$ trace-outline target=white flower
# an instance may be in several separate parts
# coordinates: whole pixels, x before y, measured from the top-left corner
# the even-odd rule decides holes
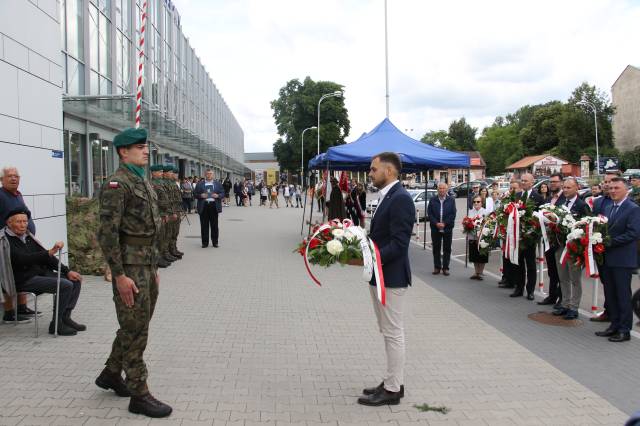
[[[491,232],[489,228],[484,228],[482,231],[482,235],[484,236],[488,236]]]
[[[604,224],[608,223],[608,218],[606,216],[602,215],[598,215],[598,220],[599,218],[600,223]]]
[[[332,232],[332,234],[336,239],[341,240],[345,235],[345,231],[341,229],[334,229]]]
[[[341,242],[337,240],[332,240],[328,242],[327,241],[326,247],[328,252],[332,255],[336,256],[340,254],[344,249],[344,248]]]
[[[345,232],[344,230],[344,234],[343,239],[347,241],[351,241],[355,239],[356,237],[354,233],[348,229],[347,228]]]
[[[481,248],[485,248],[489,246],[489,243],[485,242],[487,241],[481,240],[479,244],[479,245]]]
[[[594,232],[590,239],[590,243],[592,244],[596,244],[604,242],[603,241],[602,234],[598,232],[595,233]]]

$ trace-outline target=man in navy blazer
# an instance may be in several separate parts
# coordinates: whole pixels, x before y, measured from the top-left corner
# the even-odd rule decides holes
[[[450,261],[453,229],[455,224],[457,210],[454,198],[448,195],[448,185],[444,182],[438,184],[438,194],[430,199],[427,208],[427,215],[430,225],[434,263],[434,269],[433,274],[436,275],[442,271],[445,276],[449,276],[449,267]]]
[[[640,237],[640,208],[634,202],[627,198],[627,189],[625,180],[619,176],[610,180],[608,187],[612,203],[611,207],[605,213],[608,219],[609,241],[605,243],[604,265],[600,267],[600,274],[608,304],[608,313],[611,320],[610,326],[604,331],[595,334],[602,337],[608,337],[610,342],[622,342],[630,340],[630,333],[633,321],[633,316],[631,298],[631,283],[632,273],[637,267],[637,242]]]
[[[371,280],[370,291],[378,323],[378,327],[384,338],[387,361],[387,370],[383,380],[378,386],[364,389],[363,396],[358,399],[358,403],[371,406],[398,404],[404,395],[404,373],[405,347],[403,317],[403,308],[406,291],[411,282],[411,274],[408,251],[415,218],[415,206],[409,193],[403,188],[398,179],[402,166],[399,156],[392,152],[384,152],[374,157],[371,164],[369,175],[374,186],[380,189],[380,198],[370,226],[370,238],[375,242],[379,249],[386,292],[386,305],[382,306],[377,297],[375,277]]]
[[[202,247],[205,248],[209,246],[209,227],[211,234],[211,242],[214,247],[218,247],[219,232],[218,223],[218,214],[222,212],[222,200],[225,195],[225,191],[220,182],[214,180],[214,174],[211,169],[207,169],[205,173],[205,179],[197,184],[194,191],[194,196],[197,201],[197,211],[200,217]]]

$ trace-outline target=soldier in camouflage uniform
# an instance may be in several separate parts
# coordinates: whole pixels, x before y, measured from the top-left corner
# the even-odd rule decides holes
[[[184,253],[180,252],[177,248],[177,239],[179,232],[182,209],[182,198],[180,190],[176,182],[176,169],[172,166],[165,166],[164,171],[165,185],[170,202],[172,214],[168,233],[168,250],[169,255],[177,259],[181,259]]]
[[[151,182],[158,198],[158,208],[161,219],[161,228],[159,236],[156,240],[158,252],[159,253],[158,266],[162,268],[168,267],[171,263],[172,259],[176,260],[172,257],[165,257],[165,253],[168,256],[166,240],[167,242],[167,225],[169,218],[169,213],[170,209],[168,196],[165,188],[163,184],[163,165],[154,165],[149,168],[152,174],[152,180]]]
[[[630,176],[631,190],[629,196],[636,204],[640,205],[640,174],[633,174]]]
[[[161,220],[157,205],[157,196],[151,185],[144,177],[144,167],[148,161],[149,151],[147,143],[147,132],[143,129],[126,129],[115,137],[113,144],[120,158],[120,167],[106,181],[99,195],[99,210],[100,222],[97,237],[105,258],[112,272],[113,299],[120,328],[117,333],[105,368],[96,380],[97,385],[106,389],[112,389],[120,396],[130,396],[129,411],[151,417],[165,417],[171,414],[171,407],[155,399],[150,393],[147,386],[148,372],[142,356],[147,344],[149,324],[153,314],[158,294],[159,277],[157,271],[157,259],[156,240],[159,236]],[[126,376],[126,384],[120,375],[123,369]]]

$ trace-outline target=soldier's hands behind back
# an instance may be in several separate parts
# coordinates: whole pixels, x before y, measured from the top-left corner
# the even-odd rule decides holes
[[[116,278],[116,286],[122,301],[129,308],[133,306],[135,302],[134,297],[134,293],[137,294],[138,293],[138,289],[135,284],[134,281],[125,275],[121,275]]]

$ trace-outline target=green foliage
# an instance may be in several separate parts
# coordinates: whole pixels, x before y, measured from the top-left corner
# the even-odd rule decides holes
[[[484,159],[487,166],[487,175],[495,175],[500,174],[504,171],[505,167],[521,158],[523,154],[523,148],[518,133],[517,125],[513,124],[505,125],[499,125],[505,121],[497,121],[492,126],[484,129],[483,133],[477,142],[477,147],[479,151]]]
[[[280,89],[278,99],[270,102],[278,133],[281,137],[273,144],[273,151],[283,170],[299,171],[301,163],[301,136],[304,129],[317,125],[317,108],[320,97],[325,94],[343,90],[343,86],[333,82],[325,81],[314,82],[309,76],[302,83],[297,79],[290,80]],[[321,105],[320,142],[320,152],[325,152],[329,147],[344,144],[350,130],[350,123],[343,97],[331,97],[323,100]],[[305,133],[304,150],[304,157],[305,169],[310,159],[317,154],[317,135],[316,130],[310,130]]]
[[[455,143],[456,150],[467,151],[472,151],[476,150],[476,134],[478,129],[470,126],[464,117],[460,119],[452,122],[449,127],[448,135]]]
[[[636,147],[634,150],[621,153],[619,156],[621,161],[621,165],[625,170],[631,168],[640,168],[640,147]]]
[[[426,133],[421,139],[422,142],[436,147],[448,149],[456,149],[457,145],[456,141],[451,138],[446,130],[440,130],[436,131],[430,131]]]
[[[69,264],[70,268],[82,274],[91,275],[99,275],[103,274],[106,265],[100,248],[97,241],[97,232],[99,220],[98,215],[98,198],[93,199],[76,197],[68,197],[66,201],[69,255]]]

